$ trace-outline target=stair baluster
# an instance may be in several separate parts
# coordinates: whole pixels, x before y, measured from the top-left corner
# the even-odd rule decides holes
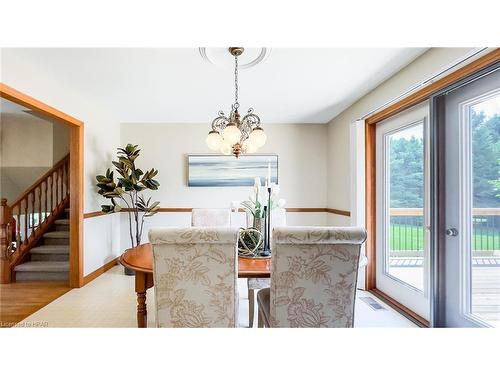
[[[24,205],[24,239],[23,243],[26,244],[27,244],[28,240],[28,226],[29,228],[28,221],[28,199],[27,197],[23,199]]]
[[[31,197],[29,208],[28,207],[30,218],[30,228],[29,233],[30,235],[33,230],[34,226],[34,222],[35,202],[35,194],[36,188],[34,188],[32,192],[31,192],[29,196]]]
[[[43,182],[38,188],[38,222],[37,229],[39,228],[43,220],[42,217],[42,186]]]
[[[48,179],[50,182],[50,210],[52,211],[54,207],[53,206],[53,175],[50,175]]]
[[[17,213],[16,215],[17,219],[16,224],[16,245],[15,249],[17,249],[20,247],[21,243],[21,210],[20,206],[17,206],[16,209]]]
[[[47,179],[44,183],[44,221],[46,220],[48,215],[47,206],[47,195],[48,185],[48,181]]]
[[[56,173],[56,188],[57,186],[56,193],[56,202],[59,202],[60,200],[60,170],[57,170]]]

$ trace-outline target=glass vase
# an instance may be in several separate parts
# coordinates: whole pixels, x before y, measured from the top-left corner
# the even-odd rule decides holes
[[[265,233],[265,220],[262,218],[260,218],[254,217],[253,222],[253,227],[259,231],[262,235],[263,240],[264,239]],[[263,249],[264,244],[264,240],[260,243],[259,249]]]

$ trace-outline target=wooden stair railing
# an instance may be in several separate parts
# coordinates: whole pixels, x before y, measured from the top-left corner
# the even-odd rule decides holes
[[[0,283],[10,283],[12,269],[19,264],[29,251],[50,227],[69,203],[69,153],[41,177],[17,199],[11,205],[4,199],[0,200]]]

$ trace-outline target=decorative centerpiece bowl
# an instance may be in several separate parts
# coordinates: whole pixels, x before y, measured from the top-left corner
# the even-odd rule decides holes
[[[245,258],[267,258],[271,255],[265,256],[261,256],[262,249],[261,245],[263,241],[263,235],[260,231],[255,228],[241,228],[239,233],[238,250],[238,256]]]

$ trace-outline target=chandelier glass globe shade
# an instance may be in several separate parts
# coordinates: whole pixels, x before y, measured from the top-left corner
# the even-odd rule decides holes
[[[249,139],[248,139],[244,141],[243,147],[245,152],[248,153],[255,153],[258,149],[253,142]]]
[[[250,133],[249,138],[256,148],[259,148],[263,146],[266,142],[267,137],[263,129],[261,128],[256,128]]]
[[[229,124],[224,130],[222,135],[224,139],[227,143],[234,144],[239,142],[241,137],[241,132],[235,124],[233,123],[234,124]]]
[[[220,152],[225,155],[231,155],[232,151],[232,145],[226,142],[223,142],[220,148]]]
[[[216,131],[210,131],[206,139],[206,143],[211,150],[215,151],[219,150],[222,144],[223,140],[222,136]]]

